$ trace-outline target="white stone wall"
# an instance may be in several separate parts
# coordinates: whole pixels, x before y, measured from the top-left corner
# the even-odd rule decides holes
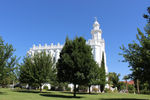
[[[51,89],[51,85],[48,83],[44,83],[41,88],[44,89],[44,86],[47,86],[49,91]]]
[[[46,45],[42,46],[41,45],[40,43],[39,46],[33,45],[32,49],[31,47],[30,50],[26,53],[32,56],[34,56],[35,53],[40,53],[41,51],[45,51],[47,55],[48,54],[51,54],[52,59],[56,62],[58,61],[60,53],[63,47],[64,46],[59,44],[59,43],[56,45],[55,46],[52,42],[51,45],[44,44]]]

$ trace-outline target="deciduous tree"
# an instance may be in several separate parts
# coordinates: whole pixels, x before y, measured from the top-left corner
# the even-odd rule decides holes
[[[0,83],[3,87],[7,85],[8,84],[13,83],[13,80],[14,82],[17,78],[16,73],[15,71],[17,70],[17,66],[16,66],[18,62],[18,61],[17,57],[13,55],[15,50],[11,44],[5,43],[4,44],[4,40],[0,37]]]
[[[20,69],[20,81],[23,83],[28,83],[29,85],[36,84],[34,83],[38,84],[39,88],[40,86],[40,91],[42,91],[41,86],[42,88],[42,84],[46,82],[50,82],[50,80],[52,77],[54,73],[53,70],[53,64],[50,54],[46,54],[46,52],[43,52],[39,53],[35,53],[35,55],[33,56],[28,56],[24,58],[24,63],[23,63],[21,68]]]
[[[137,88],[139,93],[139,89],[138,85],[140,80],[140,84],[145,84],[143,83],[148,82],[149,85],[150,83],[150,66],[149,68],[150,64],[150,7],[148,7],[148,14],[145,14],[144,17],[145,18],[148,20],[148,23],[144,29],[145,29],[145,34],[140,31],[140,29],[138,29],[138,34],[136,35],[138,43],[137,41],[137,43],[135,42],[128,44],[128,48],[127,48],[124,46],[121,47],[121,49],[123,52],[121,54],[124,58],[123,62],[128,62],[129,64],[129,66],[132,72],[130,76],[131,76],[131,78],[135,80],[136,82],[137,80]],[[149,89],[150,91],[150,86]]]

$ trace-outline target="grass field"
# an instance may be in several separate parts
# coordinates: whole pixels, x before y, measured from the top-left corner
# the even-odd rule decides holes
[[[69,99],[74,100],[150,100],[150,95],[143,95],[139,94],[141,95],[135,94],[126,94],[112,93],[96,94],[85,94],[87,93],[83,94],[77,94],[77,96],[78,97],[74,98],[72,93],[66,92],[62,92],[48,91],[44,91],[41,93],[38,92],[40,91],[19,91],[21,92],[14,91],[10,89],[4,89],[0,88],[0,100],[71,100]]]

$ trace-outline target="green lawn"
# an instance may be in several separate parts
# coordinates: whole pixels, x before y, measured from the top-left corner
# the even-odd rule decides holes
[[[97,94],[77,94],[77,98],[72,98],[73,94],[68,92],[60,92],[48,91],[44,91],[41,93],[38,92],[40,91],[33,91],[29,92],[25,91],[19,92],[13,91],[10,89],[4,89],[0,88],[0,100],[71,100],[69,99],[74,100],[150,100],[150,95],[145,95],[129,94],[125,94],[113,93]]]

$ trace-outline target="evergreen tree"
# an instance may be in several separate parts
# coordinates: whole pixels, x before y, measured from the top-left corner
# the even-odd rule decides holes
[[[106,75],[105,66],[104,57],[104,53],[102,53],[102,57],[101,66],[100,68],[99,65],[94,63],[91,71],[89,75],[89,83],[88,84],[89,88],[89,92],[90,94],[90,89],[91,85],[100,85],[100,89],[102,93],[103,92],[105,87],[106,81]]]
[[[56,68],[57,66],[57,75],[60,82],[66,82],[74,84],[74,96],[76,96],[76,85],[87,85],[85,84],[89,83],[89,75],[91,70],[93,66],[93,59],[92,50],[90,46],[86,44],[86,40],[84,38],[80,37],[76,37],[74,40],[70,40],[67,38],[64,46],[60,54],[60,58],[57,63]],[[95,64],[94,65],[95,67]]]
[[[104,57],[104,53],[103,51],[101,64],[100,70],[100,74],[99,72],[100,76],[100,82],[101,80],[100,84],[100,88],[101,92],[103,92],[105,87],[106,81],[106,77],[105,64]]]

